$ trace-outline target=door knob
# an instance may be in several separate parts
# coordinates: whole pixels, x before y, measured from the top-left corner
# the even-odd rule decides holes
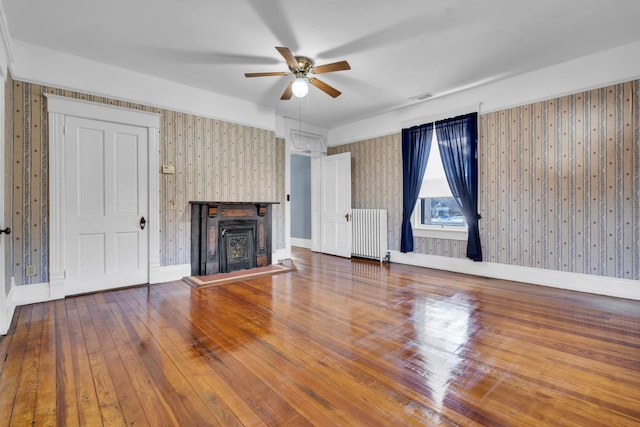
[[[8,235],[11,233],[11,229],[8,227],[4,229],[2,229],[0,230],[0,234],[5,233]]]
[[[144,230],[144,229],[146,225],[146,221],[143,215],[140,220],[140,229],[143,230]]]
[[[346,223],[347,222],[349,222],[350,218],[350,214],[349,213],[345,214]]]

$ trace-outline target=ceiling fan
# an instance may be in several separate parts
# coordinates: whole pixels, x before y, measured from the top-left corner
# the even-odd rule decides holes
[[[290,82],[281,96],[281,100],[289,100],[292,95],[302,98],[308,93],[308,83],[323,91],[334,98],[339,96],[341,92],[324,82],[314,77],[309,77],[308,74],[319,74],[337,71],[350,70],[351,68],[347,61],[341,61],[323,65],[315,66],[313,59],[303,56],[294,56],[288,47],[275,47],[284,58],[288,65],[290,72],[271,72],[245,73],[245,77],[284,76],[291,74],[295,75],[296,79]]]

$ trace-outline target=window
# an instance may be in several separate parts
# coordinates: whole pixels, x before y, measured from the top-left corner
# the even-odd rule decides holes
[[[446,238],[465,240],[467,236],[467,225],[464,217],[450,190],[443,167],[438,146],[436,132],[434,131],[427,165],[420,192],[414,212],[413,227],[415,236]]]
[[[463,215],[453,197],[441,198],[425,198],[419,199],[420,207],[419,205],[420,212],[419,219],[421,225],[432,225],[442,227],[448,226],[453,227],[465,227],[466,223]]]

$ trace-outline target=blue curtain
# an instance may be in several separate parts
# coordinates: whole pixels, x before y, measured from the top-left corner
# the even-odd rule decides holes
[[[446,177],[452,193],[464,216],[468,226],[467,257],[475,261],[482,261],[482,255],[478,224],[478,220],[482,218],[478,213],[478,178],[477,145],[477,112],[441,121],[435,123],[439,149]]]
[[[400,249],[402,253],[412,252],[414,248],[413,243],[413,234],[411,224],[411,217],[418,198],[428,159],[430,150],[433,131],[433,123],[402,129],[403,182],[403,212],[401,234],[401,242]]]

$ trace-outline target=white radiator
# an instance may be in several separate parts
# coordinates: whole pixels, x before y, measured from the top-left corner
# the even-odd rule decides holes
[[[352,255],[358,257],[377,259],[381,262],[388,261],[387,234],[387,209],[352,209]]]

